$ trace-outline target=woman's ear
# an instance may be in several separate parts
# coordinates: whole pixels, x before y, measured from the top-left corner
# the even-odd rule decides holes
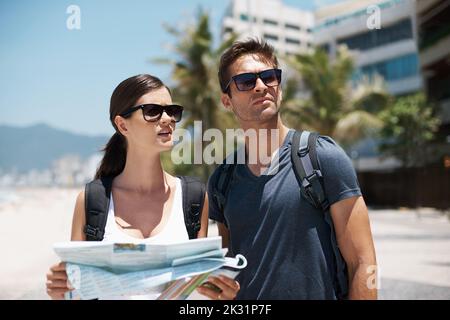
[[[116,117],[115,115],[114,122],[115,124],[120,133],[124,136],[126,136],[128,132],[127,124],[124,118],[118,115]]]

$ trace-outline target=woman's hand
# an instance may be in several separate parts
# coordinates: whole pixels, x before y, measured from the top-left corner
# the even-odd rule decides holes
[[[64,294],[68,291],[73,290],[68,281],[66,270],[66,264],[61,262],[52,266],[47,274],[47,282],[46,280],[47,294],[53,299],[64,299]]]
[[[240,289],[239,283],[233,279],[223,275],[218,276],[210,276],[207,282],[197,288],[197,291],[201,294],[206,296],[214,300],[234,300],[237,294]]]

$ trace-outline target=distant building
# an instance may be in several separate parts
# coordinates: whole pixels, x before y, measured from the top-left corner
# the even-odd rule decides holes
[[[232,0],[222,20],[222,38],[225,39],[232,31],[239,35],[239,39],[244,39],[248,37],[256,37],[263,38],[268,42],[274,46],[278,54],[283,55],[288,55],[303,52],[308,52],[312,47],[313,40],[312,31],[314,24],[314,16],[312,12],[304,11],[286,5],[280,0]]]
[[[422,89],[423,83],[419,68],[419,61],[415,29],[416,19],[414,0],[351,0],[320,8],[315,13],[314,41],[316,45],[322,47],[332,56],[336,53],[337,46],[344,44],[355,54],[356,80],[363,75],[380,74],[386,82],[388,91],[394,95],[402,95],[412,93]],[[379,17],[380,29],[376,29],[368,20],[376,15]]]
[[[416,4],[419,46],[420,65],[424,80],[424,84],[427,95],[430,100],[436,103],[440,110],[440,116],[442,123],[441,132],[450,138],[450,0],[418,0]]]

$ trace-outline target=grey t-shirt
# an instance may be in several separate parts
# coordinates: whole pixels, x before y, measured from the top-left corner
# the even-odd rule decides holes
[[[209,206],[209,215],[211,219],[227,224],[230,233],[229,254],[234,255],[241,253],[247,258],[248,266],[239,274],[237,279],[242,287],[236,299],[336,299],[334,286],[335,268],[330,228],[323,218],[323,213],[311,205],[300,195],[299,188],[291,163],[291,142],[294,131],[290,130],[283,144],[279,150],[279,166],[276,174],[256,176],[244,165],[237,165],[230,187],[224,214],[221,213],[213,196],[213,188],[218,177],[217,170],[213,173],[208,182]],[[361,195],[356,175],[350,160],[343,150],[329,137],[320,136],[317,142],[317,152],[319,164],[324,178],[324,189],[330,205],[344,199]]]

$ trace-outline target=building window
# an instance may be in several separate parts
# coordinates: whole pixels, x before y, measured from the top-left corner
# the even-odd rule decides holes
[[[232,33],[233,32],[233,28],[229,27],[227,27],[224,29],[224,33]]]
[[[249,19],[248,15],[244,14],[240,14],[240,20],[244,21],[248,21]]]
[[[346,44],[349,49],[357,49],[362,51],[371,49],[380,46],[406,39],[413,39],[412,27],[410,19],[405,19],[391,26],[373,30],[354,36],[338,40],[338,44]]]
[[[278,25],[278,22],[273,20],[265,19],[264,18],[263,23],[269,25],[274,25],[274,26]]]
[[[264,34],[264,38],[267,40],[277,41],[278,40],[278,36],[270,34]]]
[[[300,40],[291,38],[286,38],[286,43],[298,45],[300,45]]]
[[[414,76],[418,74],[418,59],[417,54],[411,54],[402,56],[392,59],[361,67],[356,73],[358,75],[364,74],[370,76],[377,74],[381,75],[386,81],[393,81]]]
[[[300,26],[287,23],[285,25],[286,30],[287,29],[289,29],[299,31],[301,30]]]

